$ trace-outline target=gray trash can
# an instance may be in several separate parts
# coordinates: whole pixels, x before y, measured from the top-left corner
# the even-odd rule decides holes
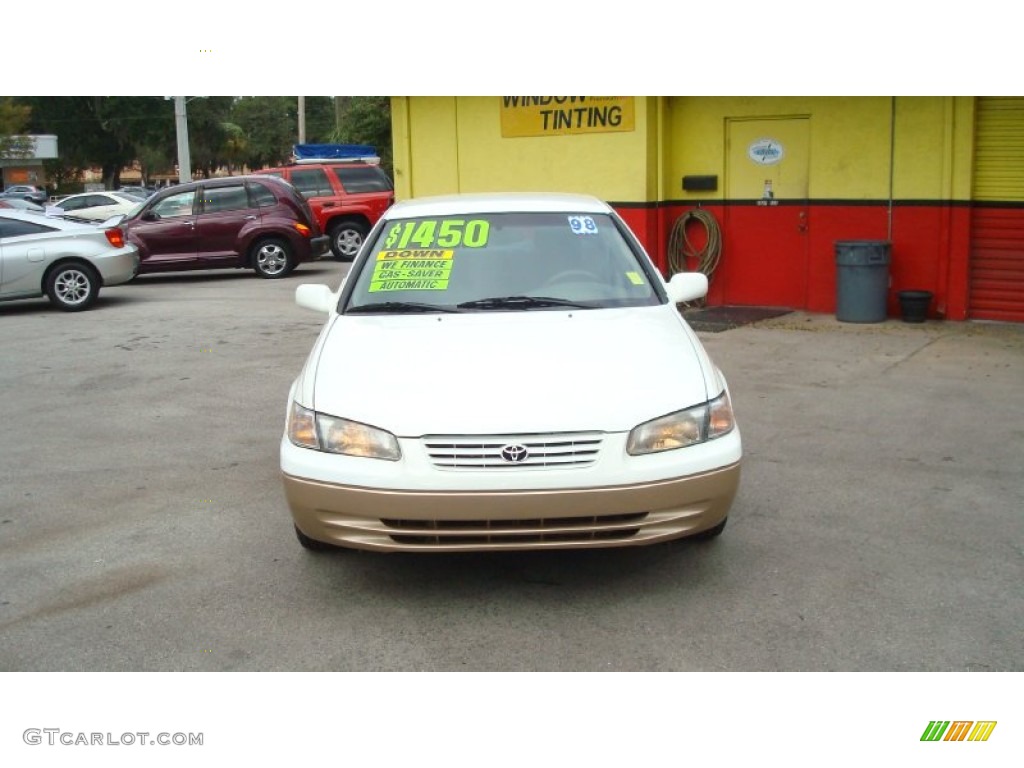
[[[835,252],[837,271],[837,287],[836,318],[842,322],[864,323],[883,322],[887,316],[887,298],[889,286],[889,269],[891,254],[891,245],[890,241],[859,240],[855,241],[836,241]]]

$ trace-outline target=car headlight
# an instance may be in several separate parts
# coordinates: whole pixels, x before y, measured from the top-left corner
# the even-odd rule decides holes
[[[627,452],[632,456],[672,450],[700,443],[722,436],[733,430],[735,426],[733,411],[728,393],[724,391],[718,398],[698,406],[666,415],[637,426],[630,433],[627,444]]]
[[[401,458],[401,451],[396,437],[391,433],[365,424],[315,412],[292,402],[287,424],[287,433],[290,441],[297,446],[321,451],[354,456],[376,458],[395,461]]]
[[[316,450],[320,450],[320,445],[316,429],[314,412],[301,406],[297,402],[293,402],[289,410],[287,422],[287,433],[290,441],[297,446]]]

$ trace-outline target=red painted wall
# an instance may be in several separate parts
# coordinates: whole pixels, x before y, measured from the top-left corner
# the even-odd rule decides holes
[[[708,305],[728,304],[778,306],[823,313],[835,312],[836,294],[835,242],[841,240],[889,240],[889,205],[885,202],[862,204],[820,202],[797,205],[788,202],[771,207],[759,206],[751,202],[703,205],[715,218],[721,231],[722,251],[719,266],[712,277]],[[888,305],[890,316],[899,316],[898,291],[911,289],[931,291],[935,295],[931,316],[959,320],[967,318],[970,209],[966,204],[897,202],[892,208],[890,286]],[[668,272],[668,243],[676,219],[695,207],[691,204],[670,203],[645,207],[613,206],[639,238],[665,276]],[[696,248],[703,246],[701,230],[689,229]]]

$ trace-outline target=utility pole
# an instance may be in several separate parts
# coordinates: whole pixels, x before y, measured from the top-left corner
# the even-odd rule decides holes
[[[305,96],[298,96],[298,143],[302,144],[306,143],[305,107]]]
[[[192,180],[188,132],[186,104],[186,97],[181,96],[174,97],[179,177],[179,183],[186,183]]]

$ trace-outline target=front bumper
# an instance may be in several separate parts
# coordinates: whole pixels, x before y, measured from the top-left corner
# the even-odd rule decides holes
[[[586,548],[650,544],[700,533],[725,520],[739,485],[740,462],[728,466],[684,477],[626,485],[578,489],[478,491],[439,491],[379,489],[336,484],[283,475],[285,492],[296,526],[311,539],[342,546],[381,551],[425,551],[438,552]]]

